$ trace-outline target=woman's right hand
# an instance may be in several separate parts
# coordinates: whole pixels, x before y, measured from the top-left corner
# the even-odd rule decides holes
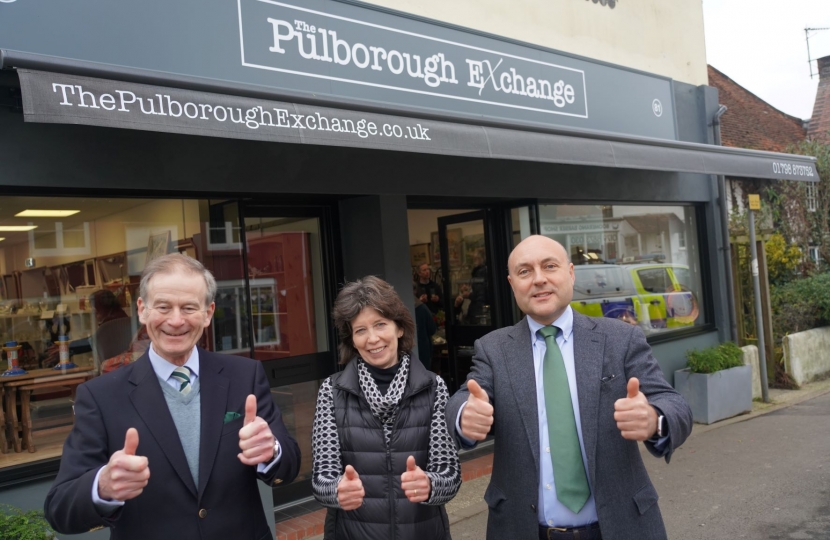
[[[360,507],[363,503],[363,499],[365,494],[362,483],[357,472],[351,465],[347,465],[345,469],[345,473],[338,484],[337,489],[339,504],[344,511],[354,510]]]

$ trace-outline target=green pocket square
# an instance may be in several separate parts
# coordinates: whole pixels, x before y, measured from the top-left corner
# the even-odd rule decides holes
[[[241,414],[236,412],[228,411],[230,412],[226,412],[224,416],[223,423],[228,423],[236,419],[241,418]]]

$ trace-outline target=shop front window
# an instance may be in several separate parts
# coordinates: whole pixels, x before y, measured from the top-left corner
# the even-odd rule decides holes
[[[140,358],[151,343],[137,316],[140,275],[147,262],[159,256],[177,251],[202,261],[222,285],[216,299],[217,307],[212,325],[207,328],[199,344],[208,350],[252,357],[249,304],[240,234],[238,205],[236,201],[4,197],[0,209],[0,336],[2,343],[2,373],[16,367],[17,374],[0,377],[0,395],[2,399],[0,441],[0,477],[6,467],[60,456],[65,438],[73,426],[73,401],[78,384],[119,369]],[[265,287],[253,280],[252,290],[260,294]],[[221,222],[224,236],[216,232],[215,224]]]
[[[702,300],[701,272],[695,207],[691,206],[575,205],[539,205],[540,233],[561,243],[571,258],[575,271],[574,297],[571,306],[575,311],[589,316],[617,318],[638,326],[648,335],[705,324]]]

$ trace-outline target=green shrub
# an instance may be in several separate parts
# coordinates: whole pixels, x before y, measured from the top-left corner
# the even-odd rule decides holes
[[[692,350],[687,353],[688,368],[694,373],[711,373],[744,365],[743,358],[743,351],[733,342],[726,342],[719,345],[700,350]]]
[[[800,249],[796,245],[788,244],[783,236],[779,233],[773,233],[765,243],[766,259],[769,280],[771,284],[781,284],[789,282],[796,278],[796,272],[803,263],[804,258]]]
[[[830,324],[830,272],[796,280],[786,284],[772,287],[770,297],[776,344],[780,344],[783,337],[790,334]]]
[[[0,505],[0,538],[7,540],[50,540],[56,538],[56,534],[51,528],[45,519],[42,512],[37,510],[25,511],[6,505]]]

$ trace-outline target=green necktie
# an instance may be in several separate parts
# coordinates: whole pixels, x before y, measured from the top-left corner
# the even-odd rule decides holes
[[[180,384],[179,391],[184,395],[188,395],[192,388],[191,383],[191,379],[190,377],[191,373],[188,367],[184,366],[176,368],[173,372],[170,377],[176,379]]]
[[[548,426],[550,453],[554,472],[556,495],[559,502],[576,514],[580,511],[589,498],[590,493],[580,447],[567,375],[562,355],[555,338],[559,328],[552,326],[545,326],[537,332],[545,339],[546,347],[543,366],[544,395]]]

